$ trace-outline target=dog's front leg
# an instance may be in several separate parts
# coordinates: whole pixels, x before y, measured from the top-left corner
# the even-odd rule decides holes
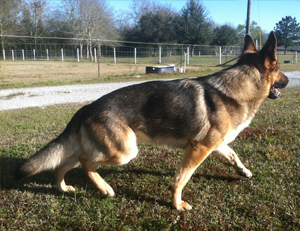
[[[234,168],[239,175],[244,176],[251,179],[252,175],[251,171],[246,168],[240,160],[235,152],[227,145],[221,145],[214,151],[218,154],[222,156],[229,161],[230,164],[232,164]]]
[[[182,190],[196,169],[206,157],[210,154],[211,150],[211,149],[195,141],[191,141],[185,151],[183,159],[179,168],[171,185],[172,201],[172,205],[178,210],[184,211],[189,210],[193,209],[192,208],[188,203],[181,200],[181,196]]]

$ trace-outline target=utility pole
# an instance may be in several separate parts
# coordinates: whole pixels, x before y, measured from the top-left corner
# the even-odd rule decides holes
[[[248,0],[247,15],[246,30],[246,35],[250,35],[250,19],[251,5],[251,0]]]

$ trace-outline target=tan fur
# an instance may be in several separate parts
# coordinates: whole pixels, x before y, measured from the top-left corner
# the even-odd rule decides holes
[[[137,144],[144,142],[163,146],[180,148],[184,150],[183,159],[171,184],[172,204],[177,210],[188,210],[192,208],[188,203],[182,200],[182,190],[198,166],[214,151],[226,159],[241,176],[251,177],[252,173],[244,166],[234,151],[228,145],[243,129],[249,125],[259,108],[266,98],[278,98],[278,91],[270,89],[285,87],[288,82],[287,77],[280,73],[276,55],[277,44],[275,35],[272,31],[266,44],[261,51],[257,51],[253,40],[250,36],[246,36],[244,50],[237,64],[232,67],[210,76],[199,78],[157,82],[152,82],[121,89],[101,98],[93,103],[82,108],[74,116],[63,133],[23,164],[16,173],[16,177],[29,176],[41,171],[49,169],[55,169],[55,176],[58,190],[65,192],[76,190],[71,186],[65,184],[64,175],[71,169],[80,165],[95,185],[102,193],[111,197],[115,195],[114,191],[101,177],[96,170],[97,165],[124,165],[137,156],[138,152]]]

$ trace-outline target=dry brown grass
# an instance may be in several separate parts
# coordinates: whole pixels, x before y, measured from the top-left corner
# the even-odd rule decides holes
[[[45,61],[19,60],[11,61],[13,60],[0,61],[0,89],[11,88],[29,87],[38,86],[63,85],[83,83],[91,83],[107,81],[124,81],[137,79],[137,77],[140,79],[167,78],[177,78],[201,76],[210,74],[224,68],[224,66],[216,67],[218,63],[218,57],[208,56],[190,58],[190,64],[187,68],[187,75],[163,76],[145,76],[145,70],[146,66],[155,66],[159,64],[155,63],[150,59],[144,59],[142,63],[135,64],[126,62],[126,60],[122,60],[116,64],[113,61],[100,63],[100,79],[98,73],[98,63],[87,61],[80,62],[68,61]],[[280,55],[278,56],[282,71],[291,71],[300,70],[300,63],[288,64],[284,64],[284,60],[292,60],[294,55]],[[165,62],[176,63],[179,68],[178,58],[173,60],[168,60]],[[232,56],[228,57],[228,61],[234,58],[236,58]],[[225,57],[223,57],[221,62],[225,63]],[[234,61],[227,64],[231,65],[237,61]],[[167,65],[165,63],[161,65]]]
[[[103,82],[104,81],[125,81],[139,79],[168,78],[168,76],[159,76],[155,75],[151,76],[145,76],[145,72],[146,66],[153,66],[159,64],[142,63],[144,64],[112,63],[100,63],[100,79],[98,73],[98,64],[93,62],[79,62],[63,61],[65,62],[57,61],[27,61],[17,60],[15,61],[7,60],[0,62],[0,89],[25,87],[61,85]],[[183,77],[198,76],[208,74],[221,68],[204,66],[197,64],[197,65],[192,65],[187,68],[188,75],[170,76],[169,78]],[[191,73],[195,71],[202,72],[200,73]]]
[[[27,80],[45,79],[49,80],[49,78],[53,79],[70,78],[79,78],[94,77],[98,77],[98,66],[96,63],[86,62],[77,63],[73,62],[67,62],[51,61],[47,62],[43,61],[2,61],[0,65],[1,67],[0,74],[1,72],[1,79],[6,81]],[[100,75],[104,76],[125,74],[129,75],[143,73],[145,72],[145,66],[132,65],[124,64],[109,64],[105,63],[100,65]]]

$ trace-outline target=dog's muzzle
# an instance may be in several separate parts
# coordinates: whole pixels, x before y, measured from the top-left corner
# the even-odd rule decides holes
[[[286,75],[285,75],[280,72],[277,79],[273,85],[271,85],[270,90],[270,92],[268,98],[273,99],[277,99],[281,97],[281,92],[277,89],[285,88],[289,81]]]

